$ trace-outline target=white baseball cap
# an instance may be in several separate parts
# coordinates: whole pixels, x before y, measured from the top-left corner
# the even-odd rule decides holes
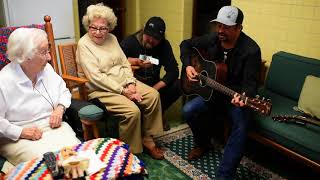
[[[232,26],[238,24],[242,24],[243,20],[243,15],[242,11],[238,8],[234,6],[223,6],[219,11],[216,19],[211,20],[210,22],[218,22],[224,24],[228,26]]]

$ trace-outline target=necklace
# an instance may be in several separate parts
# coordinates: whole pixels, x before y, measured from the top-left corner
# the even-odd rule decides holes
[[[49,103],[53,110],[54,110],[54,105],[53,101],[46,88],[42,80],[41,79],[41,84],[42,84],[48,97],[49,97],[49,99],[44,96],[35,86],[33,87],[34,89],[35,90]]]
[[[222,52],[224,53],[223,62],[225,63],[227,59],[227,56],[228,52],[226,51]]]

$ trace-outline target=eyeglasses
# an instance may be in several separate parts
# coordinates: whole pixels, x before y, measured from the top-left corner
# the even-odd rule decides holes
[[[49,54],[50,54],[50,49],[43,49],[45,50],[37,51],[38,54],[45,57],[46,56]]]
[[[105,33],[110,30],[109,29],[108,27],[101,27],[89,26],[89,28],[92,32],[96,32],[100,31],[101,33]]]

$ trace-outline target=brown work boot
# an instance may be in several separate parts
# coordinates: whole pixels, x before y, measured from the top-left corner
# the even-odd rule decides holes
[[[144,146],[144,148],[147,154],[149,154],[151,157],[155,159],[160,160],[164,159],[164,151],[157,147],[156,146],[152,148],[147,148],[149,147]]]
[[[187,159],[190,160],[195,160],[199,158],[205,154],[208,150],[207,148],[199,147],[194,147],[189,153]]]

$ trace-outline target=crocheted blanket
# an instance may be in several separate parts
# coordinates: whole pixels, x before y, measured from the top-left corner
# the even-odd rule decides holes
[[[97,155],[100,159],[106,165],[105,168],[94,174],[90,176],[90,179],[117,179],[121,177],[125,177],[138,174],[143,174],[145,170],[143,162],[139,160],[136,156],[129,152],[128,145],[121,141],[116,139],[110,138],[100,138],[81,143],[71,148],[77,152],[88,150],[93,150]],[[42,158],[36,158],[26,162],[22,163],[18,165],[7,174],[4,178],[7,179],[52,179],[52,175],[47,168]],[[57,159],[59,159],[59,152],[56,152]]]
[[[0,28],[0,71],[6,64],[10,63],[10,61],[7,57],[6,51],[7,49],[7,45],[8,39],[11,33],[16,29],[21,27],[30,28],[37,28],[45,30],[43,29],[45,28],[43,24],[34,24],[26,26],[10,27],[4,27]]]

